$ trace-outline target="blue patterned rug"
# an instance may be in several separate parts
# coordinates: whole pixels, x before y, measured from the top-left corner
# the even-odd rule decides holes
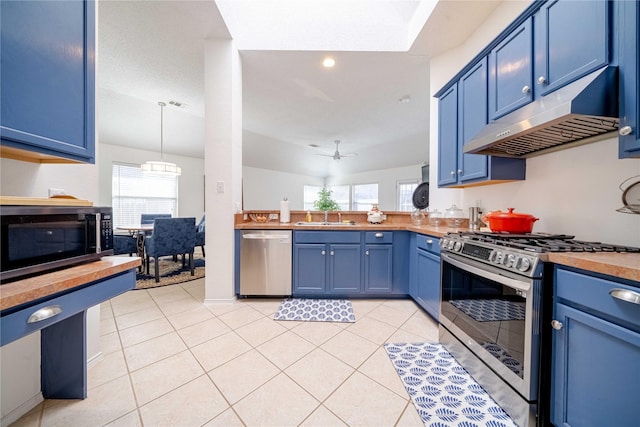
[[[524,304],[505,300],[491,299],[487,300],[477,299],[466,299],[464,300],[449,300],[450,303],[477,321],[483,322],[490,321],[525,320],[525,311]]]
[[[383,345],[426,427],[516,427],[515,423],[492,399],[488,394],[446,350],[440,343],[409,343],[389,344]]]
[[[355,317],[351,302],[347,300],[329,299],[309,299],[289,298],[282,301],[274,317],[274,320],[295,321],[313,321],[336,322],[355,322]]]

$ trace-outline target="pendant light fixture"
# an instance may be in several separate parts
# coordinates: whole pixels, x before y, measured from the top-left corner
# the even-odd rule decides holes
[[[161,102],[157,102],[161,109],[160,122],[160,147],[161,161],[148,161],[141,165],[142,172],[146,172],[177,176],[181,175],[181,168],[173,163],[165,162],[163,158],[163,110],[167,103]]]

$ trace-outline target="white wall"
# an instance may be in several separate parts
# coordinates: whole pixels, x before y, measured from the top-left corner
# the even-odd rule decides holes
[[[178,178],[179,192],[178,215],[182,217],[194,216],[198,222],[204,211],[204,159],[182,156],[178,156],[164,153],[164,160],[175,163],[182,168],[182,175]],[[112,166],[114,162],[138,165],[149,160],[157,160],[161,153],[130,148],[101,142],[100,147],[99,170],[99,204],[110,207],[112,203]]]
[[[414,165],[399,168],[395,168],[366,172],[356,174],[337,177],[328,177],[326,185],[359,184],[367,184],[378,183],[378,193],[379,207],[383,212],[388,211],[397,211],[397,181],[404,180],[417,179],[420,183],[422,180],[422,165]]]
[[[289,206],[291,210],[303,210],[304,206],[303,193],[304,185],[315,185],[320,186],[324,185],[324,178],[296,174],[265,169],[256,168],[244,166],[242,180],[244,210],[276,210],[280,209],[280,201],[286,196],[289,201]]]
[[[478,199],[485,210],[505,209],[513,206],[518,212],[529,213],[541,219],[534,226],[534,231],[541,232],[574,234],[578,239],[597,241],[626,245],[640,246],[640,215],[621,214],[615,211],[621,206],[621,192],[617,186],[627,178],[640,174],[640,159],[618,160],[617,155],[617,138],[527,159],[525,181],[464,189],[437,189],[438,129],[438,106],[435,97],[431,103],[430,160],[432,202],[444,205],[455,203],[464,208],[475,205]],[[431,90],[434,94],[521,12],[530,2],[504,2],[468,40],[465,44],[433,59],[431,63]]]

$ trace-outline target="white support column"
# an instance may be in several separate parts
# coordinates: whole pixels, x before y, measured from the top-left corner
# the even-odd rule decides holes
[[[240,56],[232,40],[217,40],[205,41],[205,67],[204,71],[205,89],[205,204],[207,218],[206,239],[206,255],[205,302],[230,302],[235,299],[234,288],[234,214],[235,206],[241,206],[242,188],[242,73]]]

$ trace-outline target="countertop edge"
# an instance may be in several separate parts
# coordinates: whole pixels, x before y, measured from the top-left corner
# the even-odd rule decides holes
[[[21,280],[0,285],[0,310],[4,310],[42,298],[53,295],[136,268],[141,265],[141,258],[137,257],[106,256],[98,261],[83,264]]]
[[[562,253],[556,252],[549,254],[549,261],[555,264],[562,265],[611,276],[638,282],[640,288],[640,254],[632,253]]]

